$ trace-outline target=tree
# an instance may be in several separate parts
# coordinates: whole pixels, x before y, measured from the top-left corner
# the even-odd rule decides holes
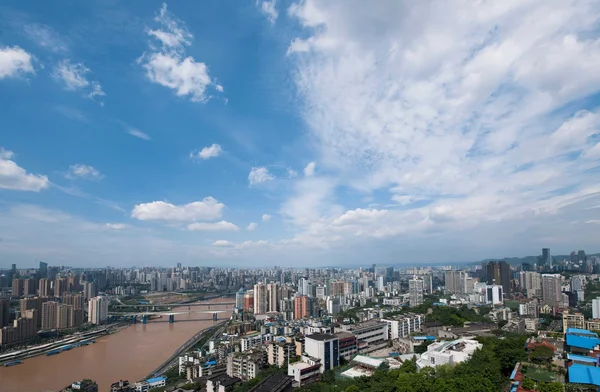
[[[522,382],[522,387],[525,389],[529,390],[533,390],[535,387],[535,382],[531,379],[525,376]]]
[[[550,383],[540,383],[540,385],[538,385],[538,388],[539,392],[563,392],[564,388],[562,384],[558,382],[554,382]]]
[[[553,350],[549,347],[541,345],[535,347],[535,349],[531,352],[530,356],[531,360],[538,363],[542,363],[550,361],[550,360],[553,356],[554,350]]]

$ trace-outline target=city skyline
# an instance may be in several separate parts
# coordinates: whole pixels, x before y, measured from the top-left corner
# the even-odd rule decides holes
[[[542,247],[563,255],[579,249],[593,250],[600,233],[600,188],[595,182],[600,165],[599,58],[600,35],[594,27],[599,8],[596,3],[517,3],[504,5],[445,3],[433,8],[421,3],[321,1],[259,1],[244,2],[187,3],[148,1],[138,5],[96,1],[74,4],[68,13],[49,4],[17,4],[1,7],[0,70],[2,133],[0,140],[0,268],[46,262],[50,265],[121,267],[170,264],[232,266],[334,266],[465,263],[511,255],[537,255]]]

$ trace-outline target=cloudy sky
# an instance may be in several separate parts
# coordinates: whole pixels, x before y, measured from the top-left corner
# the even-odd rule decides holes
[[[0,14],[0,268],[15,263],[25,267],[43,259],[53,265],[124,266],[141,265],[303,266],[446,262],[538,254],[547,246],[556,254],[578,249],[600,251],[600,3],[592,1],[508,0],[504,1],[290,0],[146,1],[70,1],[61,8],[46,2],[4,2]]]

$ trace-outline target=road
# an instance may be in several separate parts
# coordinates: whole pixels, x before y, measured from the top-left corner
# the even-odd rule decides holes
[[[160,376],[166,372],[174,366],[178,365],[179,357],[200,341],[204,335],[211,332],[213,327],[202,331],[201,331],[189,339],[168,359],[156,369],[146,377],[146,379]],[[223,331],[224,327],[228,320],[225,320],[214,326],[217,327],[208,342]]]

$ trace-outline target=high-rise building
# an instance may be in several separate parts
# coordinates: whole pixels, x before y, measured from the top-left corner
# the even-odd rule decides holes
[[[45,278],[41,278],[39,281],[38,288],[38,292],[39,296],[43,297],[47,297],[50,296],[51,292],[51,283],[49,279]]]
[[[542,254],[541,263],[551,268],[552,266],[552,259],[549,248],[543,248],[542,250]]]
[[[28,296],[35,295],[36,293],[37,287],[37,283],[35,279],[29,278],[25,279],[24,278],[23,292],[23,296]]]
[[[309,317],[311,316],[311,299],[305,295],[300,296],[296,296],[294,299],[294,319],[297,320]]]
[[[584,264],[587,262],[587,258],[586,254],[584,250],[579,250],[577,254],[577,261]]]
[[[488,285],[501,285],[503,289],[503,294],[505,297],[510,295],[511,289],[511,281],[510,266],[504,261],[490,261],[486,266],[486,277]]]
[[[419,305],[423,303],[424,281],[419,277],[415,276],[409,280],[409,302],[410,306],[415,306]]]
[[[8,326],[10,323],[10,312],[9,314],[10,308],[10,301],[6,299],[1,299],[0,297],[0,329],[3,327]]]
[[[243,288],[239,288],[241,289],[237,292],[236,293],[236,308],[240,309],[244,309],[244,297],[246,293],[246,292]]]
[[[84,284],[84,296],[86,300],[88,300],[98,295],[97,285],[96,282],[90,282],[86,281]]]
[[[74,315],[73,314],[74,308],[70,305],[60,304],[57,306],[56,319],[56,329],[66,329],[72,327]]]
[[[598,320],[596,319],[600,319],[600,297],[597,298],[593,299],[592,300],[592,318]]]
[[[40,278],[47,278],[48,276],[48,264],[44,262],[40,261],[39,263],[38,276]]]
[[[86,310],[87,306],[86,305],[86,301],[83,294],[79,293],[65,293],[62,297],[62,303],[66,305],[70,305],[73,306],[74,310]]]
[[[265,314],[268,309],[268,304],[267,285],[259,282],[258,284],[254,285],[254,314]]]
[[[37,328],[40,328],[42,323],[41,316],[42,318],[43,303],[48,302],[48,297],[32,297],[28,298],[20,299],[20,312],[22,316],[27,310],[36,310],[35,324]]]
[[[445,280],[445,293],[451,294],[455,294],[464,293],[464,279],[466,275],[465,271],[453,270],[449,270],[444,272]]]
[[[59,303],[54,301],[49,301],[42,304],[42,309],[41,326],[42,330],[47,330],[45,331],[56,329],[57,321],[57,317],[58,307]]]
[[[15,297],[22,297],[24,293],[24,279],[18,278],[13,278],[12,283],[12,295]]]
[[[268,312],[277,312],[279,309],[279,302],[280,298],[279,285],[276,283],[271,283],[267,285],[268,306],[267,307]]]
[[[562,292],[561,288],[562,282],[562,276],[558,274],[542,274],[542,292],[543,304],[553,306],[553,307],[562,304]]]
[[[108,299],[102,296],[98,296],[90,299],[88,305],[88,322],[95,324],[103,324],[108,318]]]
[[[502,304],[504,299],[503,292],[503,287],[500,285],[490,285],[486,286],[486,303],[489,304],[495,305]]]
[[[528,297],[530,298],[534,297],[538,297],[542,295],[542,281],[541,274],[537,272],[529,271],[523,271],[519,273],[520,286],[525,289]]]
[[[61,297],[67,290],[67,279],[65,278],[56,278],[54,282],[54,284],[53,293],[55,297]]]
[[[243,306],[244,311],[248,311],[252,309],[253,311],[254,301],[254,290],[248,290],[244,296],[244,308]]]
[[[433,281],[432,274],[426,274],[422,276],[424,281],[424,293],[428,294],[432,294],[433,292]]]

